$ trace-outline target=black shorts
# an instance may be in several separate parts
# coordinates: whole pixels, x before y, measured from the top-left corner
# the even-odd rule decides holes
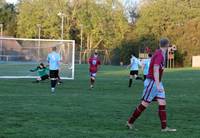
[[[43,75],[45,76],[41,76],[41,80],[44,80],[49,79],[49,75]]]
[[[138,70],[132,70],[134,71],[130,71],[130,75],[138,75]]]
[[[50,78],[58,78],[59,74],[58,76],[59,72],[58,70],[50,70]]]
[[[144,80],[146,80],[147,75],[144,75]]]

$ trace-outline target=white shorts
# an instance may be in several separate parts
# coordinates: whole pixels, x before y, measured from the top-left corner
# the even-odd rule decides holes
[[[162,92],[158,91],[154,80],[150,79],[147,78],[144,83],[144,92],[143,90],[142,100],[150,103],[151,101],[159,99],[165,99],[165,92]],[[160,82],[160,84],[161,88],[165,89],[164,88],[162,82]]]
[[[95,78],[96,77],[96,73],[90,73],[90,77],[94,77]]]

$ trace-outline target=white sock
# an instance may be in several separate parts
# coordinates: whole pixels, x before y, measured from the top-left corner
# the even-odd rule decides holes
[[[54,92],[55,92],[55,88],[51,88],[51,91]]]

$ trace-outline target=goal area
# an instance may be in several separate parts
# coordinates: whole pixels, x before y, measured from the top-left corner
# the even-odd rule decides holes
[[[47,57],[50,52],[51,52],[53,47],[56,47],[57,51],[61,56],[61,64],[59,72],[61,79],[74,79],[74,70],[75,64],[74,66],[75,54],[75,41],[73,40],[64,40],[42,39],[35,39],[13,38],[8,38],[0,37],[0,78],[36,78],[37,76],[37,72],[30,72],[30,70],[35,68],[41,63],[42,63],[48,66]]]

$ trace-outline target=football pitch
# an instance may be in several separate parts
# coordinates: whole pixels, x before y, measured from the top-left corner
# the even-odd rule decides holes
[[[66,81],[56,89],[56,95],[51,95],[50,90],[50,85],[49,81],[38,83],[32,83],[33,79],[0,79],[0,138],[85,138],[200,138],[200,110],[199,106],[200,96],[200,69],[193,69],[189,68],[183,69],[166,70],[163,82],[164,82],[167,98],[167,105],[168,121],[169,127],[176,128],[178,132],[164,133],[160,133],[160,122],[158,116],[156,103],[152,103],[142,115],[135,123],[135,127],[139,130],[135,131],[126,129],[125,124],[127,119],[138,104],[142,93],[143,85],[142,81],[133,81],[133,88],[128,88],[128,77],[129,71],[124,67],[106,66],[102,66],[97,77],[97,84],[94,89],[89,90],[88,65],[77,65],[76,68],[74,81]]]

